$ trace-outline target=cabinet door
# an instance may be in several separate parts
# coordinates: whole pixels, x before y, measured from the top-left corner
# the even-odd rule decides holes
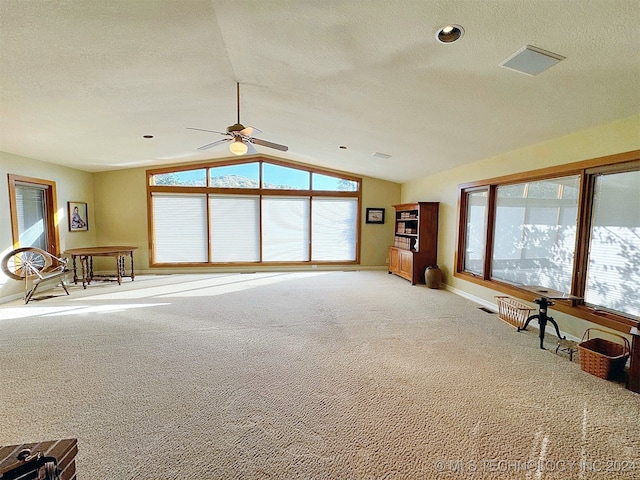
[[[399,271],[400,262],[399,257],[399,250],[393,247],[389,249],[389,264],[388,268],[390,272],[394,273],[398,273]]]
[[[412,252],[408,251],[400,251],[400,256],[399,274],[413,283],[413,256]]]

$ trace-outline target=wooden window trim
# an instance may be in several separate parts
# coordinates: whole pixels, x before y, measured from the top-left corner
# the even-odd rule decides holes
[[[356,182],[361,188],[362,178],[341,171],[314,167],[293,161],[286,161],[263,155],[248,156],[250,157],[245,156],[241,159],[226,159],[188,164],[184,164],[177,166],[161,167],[147,170],[147,185],[152,187],[151,180],[153,175],[163,174],[202,169],[207,169],[207,185],[209,180],[209,174],[208,170],[213,168],[263,162],[285,167],[306,171],[312,174],[316,173],[340,178]],[[262,168],[259,169],[260,181],[262,185]],[[191,189],[201,187],[183,187]]]
[[[340,171],[318,168],[291,161],[286,161],[263,155],[253,156],[245,156],[241,159],[226,159],[150,169],[146,171],[149,256],[149,266],[153,268],[214,267],[305,266],[316,265],[360,265],[362,190],[362,178]],[[357,198],[357,204],[355,260],[345,261],[312,261],[312,249],[310,236],[309,261],[257,262],[227,262],[159,263],[155,261],[154,249],[152,198],[153,193],[246,195],[269,196],[291,196],[308,197],[311,204],[314,197]],[[229,188],[208,186],[210,179],[210,169],[252,163],[259,163],[259,184],[262,185],[263,177],[262,162],[285,167],[297,169],[308,172],[310,176],[314,173],[335,177],[355,182],[359,185],[356,191],[332,191],[305,189]],[[202,169],[206,169],[206,178],[207,186],[182,186],[154,185],[152,180],[154,175]],[[211,259],[210,229],[208,226],[208,258]],[[262,238],[262,221],[260,221],[260,238]],[[262,242],[260,242],[260,259],[262,256]],[[258,215],[262,218],[262,207]],[[207,225],[210,217],[207,212]]]
[[[581,179],[578,206],[577,229],[574,267],[571,284],[572,292],[584,292],[586,281],[586,270],[592,210],[592,204],[595,176],[599,174],[612,173],[621,173],[640,169],[640,150],[626,152],[567,164],[461,184],[458,188],[458,214],[457,247],[454,261],[455,268],[454,277],[531,302],[537,298],[535,294],[513,285],[491,279],[491,254],[493,250],[493,235],[495,219],[495,192],[498,186],[519,183],[535,181],[571,175],[580,175]],[[484,272],[482,276],[463,270],[466,227],[466,194],[481,188],[489,188],[488,215],[486,238]],[[557,301],[553,309],[628,334],[630,327],[639,326],[640,321],[623,315],[595,309],[586,305],[572,305]]]
[[[20,248],[17,209],[16,184],[30,184],[36,187],[45,187],[46,191],[45,198],[46,206],[45,204],[46,211],[52,215],[52,222],[48,221],[46,223],[48,243],[47,247],[47,251],[52,254],[58,256],[60,255],[59,246],[60,244],[58,227],[60,219],[58,214],[57,205],[56,182],[48,180],[12,174],[8,174],[9,203],[10,211],[11,225],[13,248]]]

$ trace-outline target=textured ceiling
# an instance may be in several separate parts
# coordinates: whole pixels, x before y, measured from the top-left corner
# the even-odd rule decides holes
[[[195,148],[220,138],[215,134],[185,129],[189,126],[221,131],[236,121],[235,81],[241,83],[241,121],[262,130],[261,138],[290,146],[286,154],[258,146],[257,151],[321,166],[401,182],[640,113],[640,10],[638,0],[470,0],[466,1],[396,0],[244,0],[222,1],[190,0],[66,0],[50,1],[4,0],[0,1],[0,150],[88,171],[95,171],[229,157],[225,144],[203,152]],[[526,43],[563,55],[567,60],[532,78],[498,66]],[[435,41],[435,30],[448,23],[462,24],[466,33],[459,42],[446,46]],[[388,160],[371,157],[374,151],[392,155]]]

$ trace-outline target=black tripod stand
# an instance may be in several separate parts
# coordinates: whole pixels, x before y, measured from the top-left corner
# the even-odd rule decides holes
[[[561,336],[558,325],[553,318],[547,315],[547,308],[555,304],[544,296],[533,301],[539,305],[539,313],[528,317],[523,327],[518,329],[518,331],[522,330],[526,330],[527,327],[532,320],[537,319],[539,324],[540,349],[544,349],[543,343],[547,322],[550,322],[554,326],[559,339],[564,339],[566,338]]]

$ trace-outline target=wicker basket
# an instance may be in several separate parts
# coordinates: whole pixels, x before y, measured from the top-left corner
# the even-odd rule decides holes
[[[511,325],[519,329],[524,327],[524,324],[534,308],[521,303],[510,297],[506,296],[495,296],[497,301],[499,318]]]
[[[582,370],[603,379],[607,379],[615,377],[622,372],[630,354],[630,348],[629,341],[623,336],[608,332],[595,328],[591,328],[586,330],[578,347],[580,354],[580,362]],[[591,331],[597,331],[620,338],[623,342],[622,344],[618,343],[598,337],[590,338]]]

